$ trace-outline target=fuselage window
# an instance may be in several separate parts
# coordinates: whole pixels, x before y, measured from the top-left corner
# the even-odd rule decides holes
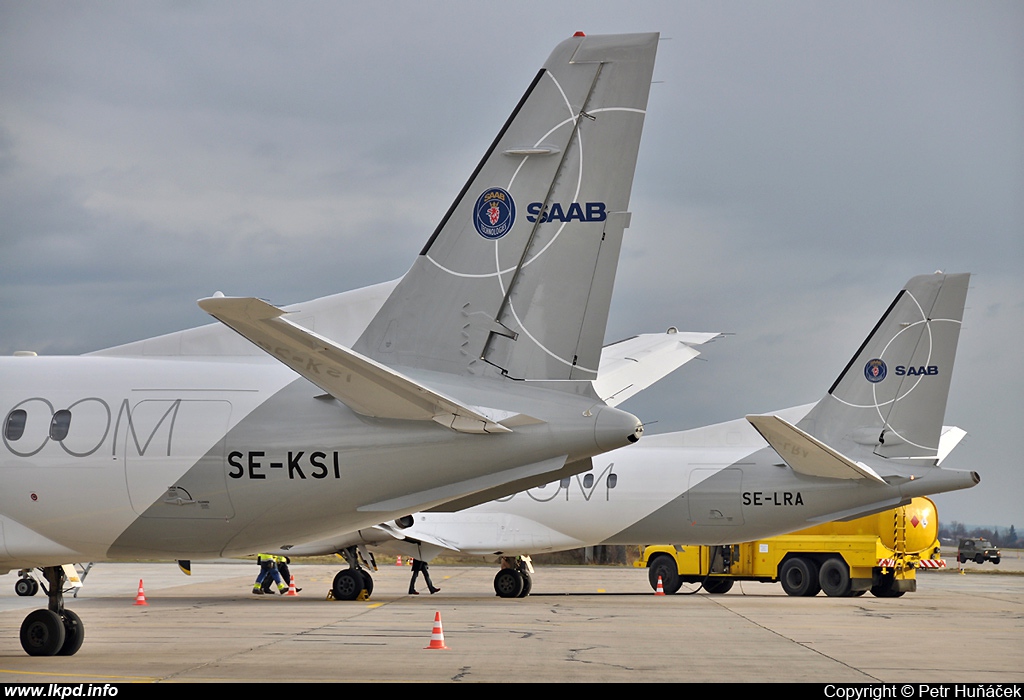
[[[583,483],[584,488],[592,488],[594,481],[594,475],[591,473],[589,473],[585,475],[584,474]]]
[[[613,473],[607,477],[607,484],[608,488],[614,488],[617,484],[617,474]]]
[[[66,409],[62,409],[55,412],[51,421],[49,437],[56,441],[61,441],[67,437],[69,431],[71,419],[71,412]]]
[[[5,423],[4,434],[7,440],[15,441],[21,438],[24,432],[27,416],[27,412],[22,409],[17,409],[10,412]]]

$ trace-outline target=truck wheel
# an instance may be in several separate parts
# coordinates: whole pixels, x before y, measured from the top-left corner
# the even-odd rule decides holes
[[[649,564],[649,581],[652,589],[656,591],[659,577],[661,578],[663,590],[665,593],[670,595],[676,593],[679,589],[682,582],[679,577],[678,568],[674,559],[670,556],[666,554],[658,554]]]
[[[965,556],[961,555],[958,556],[959,563],[964,564],[962,563],[966,563],[967,559]]]
[[[983,555],[979,554],[976,554],[974,558],[975,563],[980,564],[984,563],[985,559]]]
[[[843,559],[834,557],[826,560],[821,566],[819,573],[819,580],[820,586],[827,596],[834,597],[843,597],[849,595],[851,588],[851,581],[848,567]]]
[[[879,582],[871,587],[871,592],[875,597],[884,598],[895,598],[903,596],[903,592],[894,590],[895,575],[892,570],[880,577]]]
[[[779,578],[785,592],[790,596],[811,597],[816,595],[820,589],[820,584],[818,578],[818,570],[816,564],[811,560],[800,557],[794,557],[786,561],[781,567]]]
[[[726,593],[733,587],[734,581],[729,579],[709,579],[703,583],[704,590],[711,594],[717,595]]]
[[[1000,557],[995,557],[991,560],[993,564],[997,565],[1000,563],[1001,559]]]

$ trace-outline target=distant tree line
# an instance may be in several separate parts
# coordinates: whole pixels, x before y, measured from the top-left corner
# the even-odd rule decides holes
[[[1013,549],[1018,548],[1024,548],[1024,540],[1017,533],[1013,525],[1002,531],[998,528],[991,529],[983,528],[975,528],[968,530],[963,523],[951,520],[948,526],[940,526],[938,534],[941,540],[957,541],[962,538],[981,538],[990,541],[994,546]]]

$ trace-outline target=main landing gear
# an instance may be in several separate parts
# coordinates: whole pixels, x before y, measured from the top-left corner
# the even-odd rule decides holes
[[[353,545],[339,552],[351,568],[341,570],[334,578],[331,591],[334,599],[350,601],[360,599],[368,599],[373,592],[373,580],[369,568],[377,570],[374,558],[371,554]]]
[[[498,571],[494,579],[494,589],[497,596],[505,598],[522,598],[528,596],[532,588],[532,564],[528,556],[521,557],[501,557],[500,563],[502,568]]]
[[[23,649],[31,656],[73,655],[80,649],[84,640],[84,626],[79,616],[72,611],[64,608],[63,595],[63,587],[66,577],[63,568],[58,566],[52,566],[41,569],[47,581],[42,586],[48,597],[48,608],[32,611],[21,624],[20,638]]]

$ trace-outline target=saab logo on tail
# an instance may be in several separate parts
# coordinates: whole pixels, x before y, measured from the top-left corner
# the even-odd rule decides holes
[[[492,240],[499,239],[509,232],[514,224],[516,213],[515,203],[510,193],[503,189],[495,187],[487,190],[478,198],[473,211],[473,220],[477,231],[485,238]]]
[[[566,207],[559,203],[552,203],[549,209],[543,207],[542,202],[532,202],[527,209],[528,213],[527,220],[533,223],[582,221],[580,222],[601,222],[607,219],[606,205],[602,202],[587,202],[583,204],[574,201]]]
[[[878,383],[885,379],[887,372],[886,364],[880,359],[871,359],[865,366],[864,371],[864,375],[867,380],[872,383]]]
[[[898,376],[937,376],[939,373],[937,366],[932,365],[930,366],[922,366],[916,367],[912,366],[908,367],[902,366],[897,366],[894,373]]]

